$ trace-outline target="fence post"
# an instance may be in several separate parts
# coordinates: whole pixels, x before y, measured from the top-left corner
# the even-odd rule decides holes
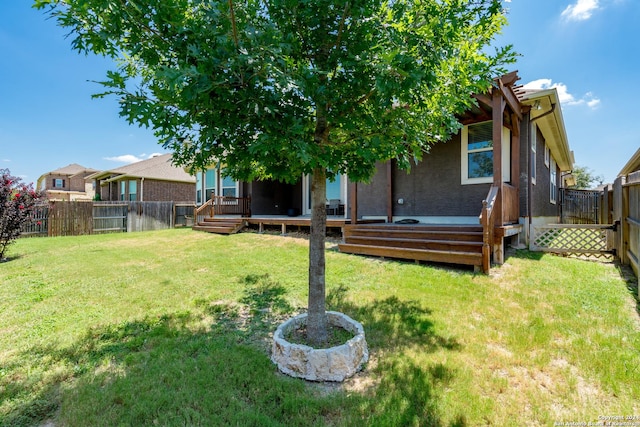
[[[630,196],[629,198],[630,187],[625,185],[621,189],[622,200],[621,203],[622,206],[621,215],[620,246],[620,262],[624,265],[628,265],[630,261],[629,261],[627,252],[629,248],[630,226],[627,220],[630,214]]]

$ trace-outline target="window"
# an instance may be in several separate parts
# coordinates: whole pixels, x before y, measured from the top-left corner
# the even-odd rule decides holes
[[[201,205],[203,203],[202,198],[203,189],[202,186],[202,174],[203,173],[199,172],[196,175],[196,203],[197,205]]]
[[[550,150],[547,144],[545,142],[544,157],[545,166],[550,167]]]
[[[120,201],[124,201],[125,200],[126,188],[126,182],[124,181],[120,181]]]
[[[197,174],[196,183],[196,195],[197,203],[200,204],[209,200],[214,196],[238,197],[239,193],[239,182],[229,177],[223,177],[224,172],[217,168],[213,168],[205,171],[204,174],[204,200],[201,200],[202,194],[202,182],[200,176]],[[218,183],[220,184],[218,189]]]
[[[209,200],[216,195],[217,169],[208,169],[205,174],[205,201]]]
[[[57,178],[58,179],[53,179],[53,187],[56,188],[64,188],[65,182],[65,181],[66,180]]]
[[[552,204],[556,204],[557,186],[557,173],[556,169],[557,169],[555,160],[552,157],[550,160],[550,201]]]
[[[340,177],[338,177],[332,182],[327,178],[326,185],[326,200],[333,200],[342,199],[341,193],[341,188]]]
[[[532,184],[536,184],[536,172],[537,160],[536,156],[537,148],[537,128],[535,124],[532,124],[531,135],[531,178]]]
[[[136,201],[137,191],[137,181],[135,180],[130,180],[129,182],[128,180],[129,188],[129,201]]]
[[[221,186],[222,196],[237,197],[238,191],[237,181],[235,181],[229,177],[222,177],[221,182]]]
[[[468,161],[467,176],[470,179],[485,178],[491,178],[493,175],[493,152],[492,129],[492,122],[479,123],[481,124],[471,125],[468,127],[467,146],[467,157]]]
[[[463,127],[461,134],[461,180],[462,184],[470,184],[493,183],[494,146],[493,141],[493,122],[489,121],[470,125]],[[510,181],[510,159],[511,133],[506,127],[502,127],[502,165],[503,181],[507,182]]]

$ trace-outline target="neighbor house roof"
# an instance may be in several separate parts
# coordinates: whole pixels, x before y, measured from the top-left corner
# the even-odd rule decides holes
[[[530,120],[535,122],[545,136],[545,141],[558,165],[562,171],[570,171],[573,169],[574,159],[573,153],[570,149],[567,136],[557,90],[555,88],[545,89],[529,89],[522,87],[518,87],[516,91],[518,98],[523,105],[531,107],[530,116]]]
[[[152,157],[152,158],[116,168],[95,173],[88,177],[92,179],[111,181],[119,180],[125,178],[139,178],[191,183],[195,182],[195,177],[191,176],[183,169],[172,164],[172,154],[165,154]]]

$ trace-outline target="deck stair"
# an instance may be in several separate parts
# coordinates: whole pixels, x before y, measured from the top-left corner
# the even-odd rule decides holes
[[[223,234],[227,235],[236,233],[245,227],[245,221],[241,218],[216,218],[206,217],[191,228],[194,230],[208,232],[210,233]]]
[[[385,224],[377,225],[356,224],[344,226],[344,243],[339,245],[340,251],[346,253],[383,257],[464,265],[470,265],[477,269],[482,268],[482,257],[483,235],[482,226],[464,225],[428,225],[424,224],[406,225]]]

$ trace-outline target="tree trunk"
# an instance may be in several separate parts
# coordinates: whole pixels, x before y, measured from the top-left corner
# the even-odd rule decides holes
[[[327,341],[327,320],[325,308],[325,247],[326,225],[326,171],[320,167],[313,170],[311,181],[311,229],[309,245],[309,283],[307,329],[307,338],[314,347]]]

